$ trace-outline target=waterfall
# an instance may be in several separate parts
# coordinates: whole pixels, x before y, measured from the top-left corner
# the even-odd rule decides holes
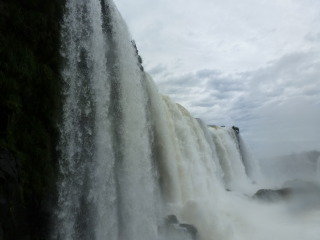
[[[230,234],[226,218],[220,209],[222,196],[227,193],[225,189],[236,191],[249,182],[240,149],[241,142],[232,128],[208,127],[201,120],[193,118],[183,107],[171,101],[169,97],[160,94],[149,75],[143,71],[134,45],[126,26],[112,1],[106,0],[67,0],[62,30],[62,44],[61,53],[65,62],[62,74],[64,81],[64,94],[63,117],[60,127],[60,142],[58,147],[60,154],[60,175],[58,183],[58,201],[54,219],[55,225],[51,235],[51,239],[62,240],[105,240],[118,240],[192,239],[183,225],[175,224],[170,230],[165,220],[168,215],[175,215],[180,222],[197,228],[200,239],[207,240],[223,236],[225,240]]]
[[[62,54],[67,61],[62,74],[65,81],[65,103],[63,109],[63,121],[61,125],[61,138],[60,145],[61,157],[60,166],[61,176],[59,188],[58,221],[55,234],[63,239],[118,239],[119,235],[123,239],[138,239],[141,233],[148,239],[153,238],[155,234],[156,219],[155,200],[156,193],[155,184],[156,172],[152,163],[150,133],[147,112],[148,97],[143,82],[143,74],[138,66],[136,56],[125,25],[113,4],[108,2],[67,0],[62,36],[63,42]]]

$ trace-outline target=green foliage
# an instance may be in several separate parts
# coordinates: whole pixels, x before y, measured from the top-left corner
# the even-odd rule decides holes
[[[0,124],[0,146],[10,150],[20,162],[19,177],[16,197],[11,201],[9,210],[13,222],[3,222],[4,239],[45,239],[43,231],[44,226],[48,220],[44,218],[48,198],[54,195],[56,164],[56,153],[55,149],[57,138],[57,122],[59,114],[61,83],[59,72],[59,65],[61,61],[59,53],[60,37],[59,31],[62,13],[63,0],[1,0],[0,5]],[[2,188],[4,183],[0,183],[0,194]],[[17,236],[16,231],[20,232]]]

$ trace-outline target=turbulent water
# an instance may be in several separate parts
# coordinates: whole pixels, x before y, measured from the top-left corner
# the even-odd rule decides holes
[[[297,239],[302,236],[306,239],[313,239],[320,232],[313,230],[304,235],[297,226],[301,226],[285,214],[278,214],[285,209],[282,205],[266,205],[253,200],[251,196],[258,187],[252,183],[259,181],[259,167],[250,156],[239,134],[231,128],[208,126],[200,120],[192,117],[187,110],[159,93],[150,76],[144,72],[135,46],[119,13],[111,0],[67,0],[62,33],[63,46],[61,52],[65,60],[65,66],[62,73],[65,82],[64,95],[63,118],[60,128],[60,178],[58,184],[58,200],[51,239],[69,240],[178,240],[198,238],[202,240],[265,239]],[[175,215],[179,222],[168,222],[168,215]],[[193,235],[190,226],[197,228],[197,233]],[[308,220],[320,219],[315,214]],[[184,226],[178,223],[188,224],[189,228]]]

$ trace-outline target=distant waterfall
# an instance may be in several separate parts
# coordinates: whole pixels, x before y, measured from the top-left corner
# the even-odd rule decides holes
[[[227,189],[237,189],[239,180],[246,182],[247,178],[235,134],[231,128],[209,128],[200,120],[194,119],[183,107],[160,95],[150,76],[143,71],[139,64],[138,57],[125,24],[113,3],[108,0],[67,0],[62,30],[62,53],[65,63],[62,73],[64,81],[64,93],[63,120],[60,126],[60,178],[58,184],[58,202],[55,214],[55,225],[51,238],[58,240],[125,240],[186,239],[186,235],[167,235],[161,230],[167,215],[174,214],[182,221],[196,226],[199,230],[201,239],[211,239],[207,236],[218,236],[225,230],[216,221],[219,217],[218,204],[219,195]]]

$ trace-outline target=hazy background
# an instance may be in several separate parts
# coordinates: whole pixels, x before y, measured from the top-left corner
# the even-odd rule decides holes
[[[226,125],[235,125],[239,127],[244,138],[256,157],[298,152],[306,150],[320,150],[319,132],[320,128],[320,0],[162,0],[114,0],[127,23],[144,62],[144,67],[153,77],[162,93],[169,95],[173,100],[183,105],[196,117],[202,118],[207,124]]]

